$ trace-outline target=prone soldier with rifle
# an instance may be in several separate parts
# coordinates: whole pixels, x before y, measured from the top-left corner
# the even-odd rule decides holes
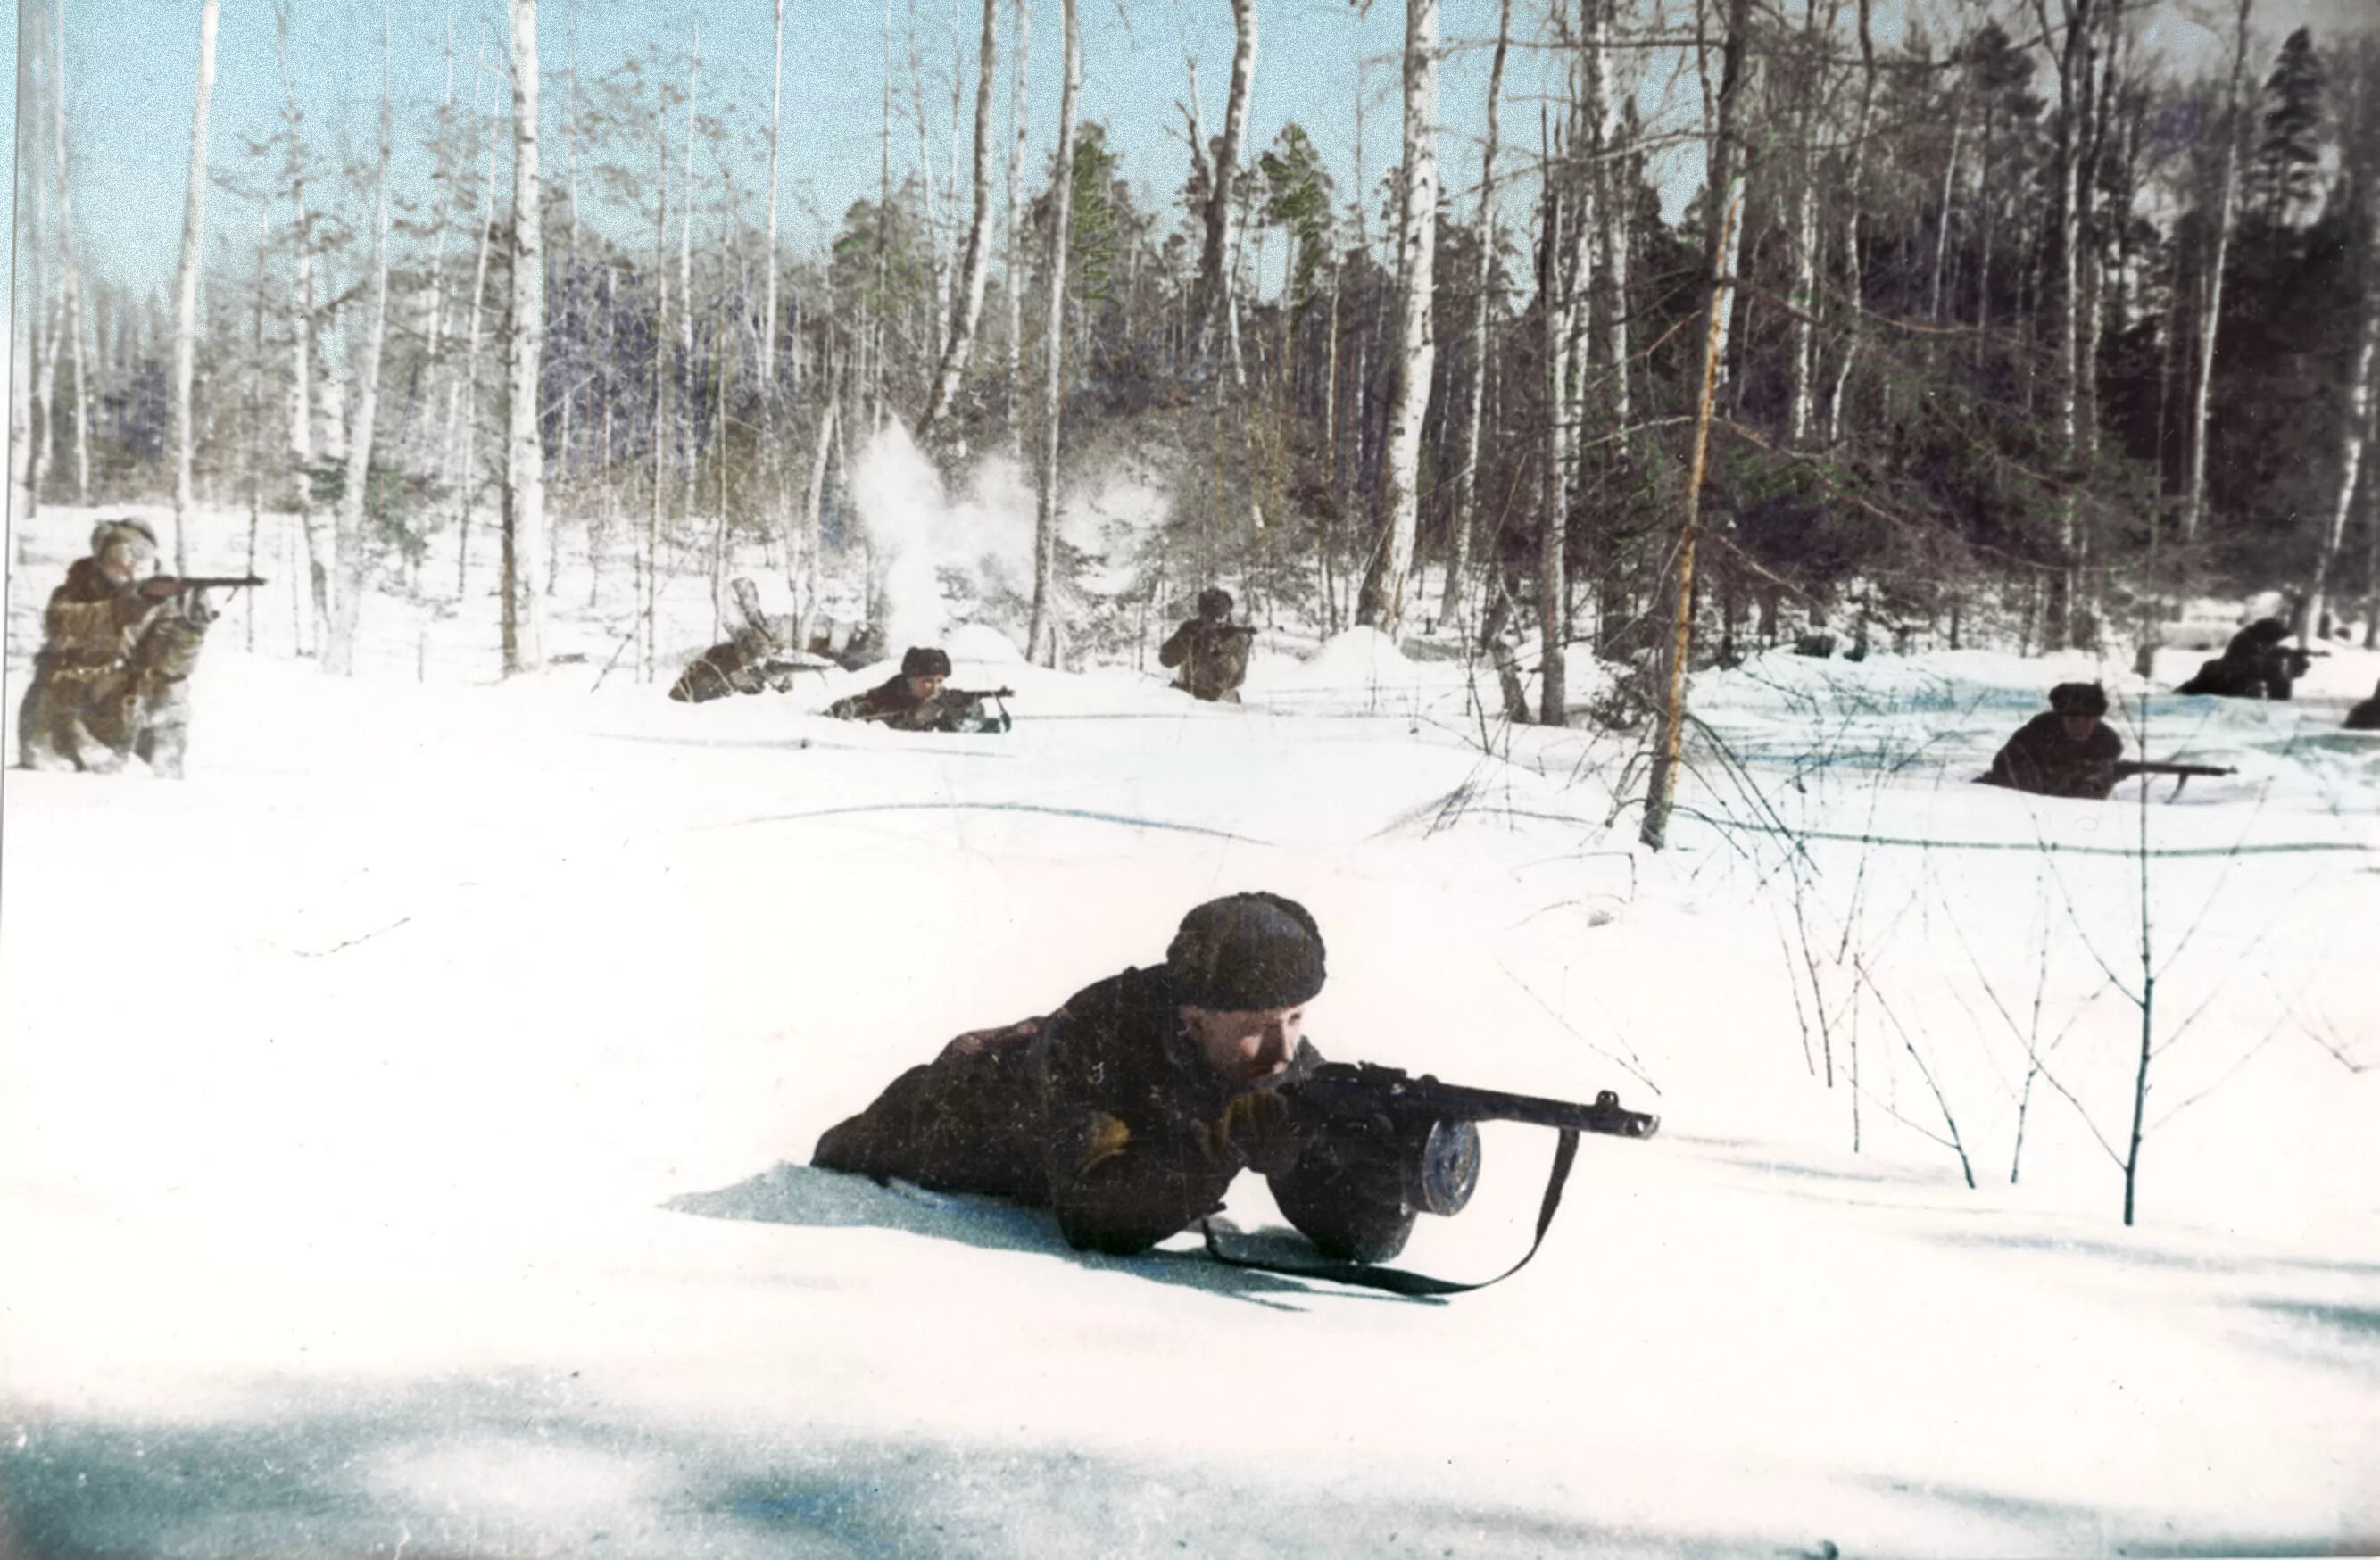
[[[2122,738],[2104,722],[2108,701],[2101,685],[2076,682],[2060,684],[2049,690],[2050,713],[2036,715],[2005,743],[1979,782],[2043,796],[2105,800],[2119,781],[2142,774],[2165,774],[2178,777],[2176,794],[2192,775],[2228,775],[2235,771],[2211,765],[2124,760]]]
[[[946,686],[953,667],[948,653],[937,647],[911,647],[904,655],[900,672],[887,681],[861,694],[835,701],[825,712],[833,718],[880,723],[894,730],[910,732],[998,733],[1008,731],[1013,724],[1002,701],[1015,694],[1014,689],[964,689]],[[1001,705],[995,713],[985,710],[986,701]]]
[[[180,776],[190,713],[188,682],[216,612],[204,594],[208,589],[261,586],[261,577],[141,577],[158,555],[157,538],[146,520],[129,518],[99,523],[91,535],[91,555],[76,560],[44,608],[44,641],[19,712],[19,760],[27,769],[114,773],[136,753],[160,775]]]
[[[1562,1134],[1536,1230],[1541,1242],[1583,1132],[1642,1139],[1658,1129],[1658,1118],[1625,1110],[1608,1092],[1591,1105],[1461,1088],[1378,1066],[1327,1064],[1304,1037],[1305,1007],[1324,984],[1324,948],[1318,928],[1302,906],[1275,895],[1250,892],[1211,900],[1185,915],[1160,966],[1129,969],[1083,989],[1050,1015],[957,1037],[933,1061],[902,1073],[868,1109],[820,1139],[812,1162],[822,1168],[911,1181],[929,1189],[989,1194],[1054,1211],[1060,1232],[1074,1248],[1132,1255],[1208,1219],[1243,1169],[1266,1176],[1281,1211],[1332,1265],[1292,1270],[1416,1296],[1475,1288],[1378,1267],[1402,1250],[1420,1213],[1451,1216],[1468,1202],[1481,1166],[1477,1122],[1504,1119],[1548,1127]],[[1223,1261],[1263,1266],[1227,1253],[1208,1224],[1208,1247]]]

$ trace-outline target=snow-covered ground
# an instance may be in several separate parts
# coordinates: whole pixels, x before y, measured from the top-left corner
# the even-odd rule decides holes
[[[1694,681],[1698,732],[1667,852],[1637,847],[1638,738],[1483,725],[1458,661],[1411,661],[1361,631],[1298,661],[1268,637],[1241,709],[1195,706],[1143,671],[1043,672],[981,628],[953,635],[959,684],[1017,689],[1006,737],[903,737],[812,713],[875,675],[832,674],[795,693],[688,707],[605,663],[626,621],[565,615],[555,642],[591,659],[498,684],[489,625],[370,603],[365,676],[333,682],[287,652],[298,608],[272,567],[251,652],[235,605],[202,664],[188,780],[6,774],[0,897],[0,1555],[1274,1555],[2290,1554],[2380,1550],[2380,742],[2336,729],[2380,657],[2338,653],[2284,706],[2147,697],[2114,669],[1973,652],[1827,663],[1777,655]],[[1329,935],[1331,979],[1311,1018],[1324,1052],[1570,1099],[1607,1087],[1665,1121],[1648,1142],[1590,1140],[1540,1259],[1509,1284],[1439,1304],[1217,1266],[1187,1237],[1136,1261],[1070,1254],[1041,1214],[809,1171],[815,1137],[953,1033],[1041,1011],[1124,963],[1155,961],[1189,904],[1249,886],[1302,898]],[[1966,784],[2056,679],[2106,674],[2134,751],[2236,766],[2234,777],[2126,786],[2109,806],[2043,801]],[[1526,1249],[1552,1138],[1497,1127],[1474,1206],[1417,1234],[1405,1265],[1485,1277]],[[70,511],[15,542],[9,600],[20,628],[89,529]],[[2155,977],[2137,1225],[2120,1222],[2146,945]],[[686,596],[662,640],[700,647],[710,607]],[[1254,1178],[1230,1200],[1245,1231],[1279,1222]],[[237,567],[237,522],[225,518],[193,566]]]

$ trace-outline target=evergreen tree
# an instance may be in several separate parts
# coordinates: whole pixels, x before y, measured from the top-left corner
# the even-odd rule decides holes
[[[2263,220],[2277,230],[2311,218],[2320,197],[2318,172],[2322,148],[2324,70],[2308,29],[2301,26],[2286,39],[2274,69],[2265,84],[2261,139],[2257,146],[2253,172]]]

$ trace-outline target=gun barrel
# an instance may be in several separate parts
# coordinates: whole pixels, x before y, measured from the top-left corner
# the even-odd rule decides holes
[[[1639,1139],[1656,1134],[1660,1119],[1656,1115],[1624,1109],[1613,1091],[1604,1091],[1593,1105],[1444,1083],[1427,1075],[1415,1078],[1395,1069],[1368,1065],[1327,1064],[1293,1087],[1299,1094],[1328,1108],[1334,1103],[1358,1109],[1399,1108],[1462,1122],[1500,1121]]]

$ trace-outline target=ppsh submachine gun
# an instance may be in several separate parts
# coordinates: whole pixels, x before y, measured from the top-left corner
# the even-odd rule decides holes
[[[1015,689],[1005,686],[988,689],[957,689],[945,686],[937,696],[960,711],[981,711],[985,701],[990,701],[995,707],[991,712],[982,713],[970,723],[974,730],[997,734],[1010,730],[1014,724],[1004,701],[1015,696]]]
[[[1641,1140],[1658,1132],[1659,1116],[1624,1108],[1613,1091],[1601,1091],[1591,1104],[1443,1083],[1435,1078],[1371,1063],[1328,1063],[1281,1088],[1300,1119],[1309,1155],[1396,1194],[1407,1210],[1451,1217],[1468,1205],[1477,1184],[1482,1160],[1478,1124],[1503,1121],[1553,1128],[1560,1137],[1530,1249],[1512,1267],[1488,1280],[1462,1284],[1366,1263],[1283,1266],[1234,1257],[1221,1250],[1210,1225],[1205,1231],[1208,1252],[1230,1264],[1317,1276],[1414,1297],[1443,1296],[1480,1288],[1512,1275],[1536,1256],[1555,1214],[1583,1133]]]
[[[171,593],[176,594],[194,590],[262,587],[268,580],[253,574],[241,577],[218,577],[159,576],[142,583],[147,586],[163,586],[168,584],[177,588]]]

